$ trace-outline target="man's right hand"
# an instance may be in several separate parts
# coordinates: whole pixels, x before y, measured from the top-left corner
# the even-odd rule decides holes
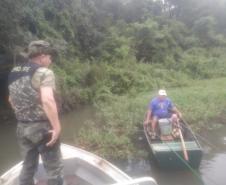
[[[149,126],[147,125],[151,122],[149,120],[145,120],[144,122],[144,126]]]
[[[49,134],[51,134],[51,138],[49,142],[48,140],[48,143],[45,145],[49,147],[49,146],[53,146],[59,138],[60,136],[60,131],[51,130],[50,129]]]

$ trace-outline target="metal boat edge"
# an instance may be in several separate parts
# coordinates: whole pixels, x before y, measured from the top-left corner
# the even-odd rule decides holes
[[[69,145],[65,144],[61,144],[62,157],[64,161],[64,159],[77,158],[82,160],[86,162],[90,165],[98,169],[111,178],[115,181],[114,185],[131,185],[135,183],[136,185],[140,184],[140,185],[145,182],[149,182],[150,184],[151,185],[157,185],[156,180],[151,177],[145,177],[134,179],[129,176],[121,170],[106,160],[92,153],[76,147]],[[22,168],[22,163],[24,162],[20,162],[17,164],[0,176],[0,185],[4,185],[4,182],[8,181],[10,179],[14,179],[18,177],[20,169]],[[40,159],[40,163],[42,163],[41,157]]]

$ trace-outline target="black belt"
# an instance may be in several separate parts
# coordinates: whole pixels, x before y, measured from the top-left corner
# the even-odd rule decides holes
[[[27,124],[32,123],[45,122],[49,122],[49,120],[34,120],[32,121],[28,120],[30,121],[24,120],[16,120],[20,123],[24,123]]]

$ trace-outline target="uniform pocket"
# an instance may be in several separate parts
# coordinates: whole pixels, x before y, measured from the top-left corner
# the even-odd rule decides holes
[[[26,136],[32,143],[37,144],[41,142],[45,139],[47,132],[48,134],[48,130],[49,129],[38,126],[30,126],[32,127],[28,127],[26,131]]]

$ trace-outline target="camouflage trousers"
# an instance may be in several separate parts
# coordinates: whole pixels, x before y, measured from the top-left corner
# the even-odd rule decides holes
[[[63,185],[62,175],[62,171],[63,167],[62,162],[60,148],[60,143],[59,141],[51,147],[47,147],[46,144],[50,138],[47,131],[51,128],[48,122],[23,123],[19,122],[17,128],[17,133],[18,141],[21,151],[22,155],[24,159],[23,165],[19,180],[19,185],[34,185],[34,175],[37,170],[39,162],[39,154],[41,156],[45,170],[46,170],[48,179],[48,185]]]

